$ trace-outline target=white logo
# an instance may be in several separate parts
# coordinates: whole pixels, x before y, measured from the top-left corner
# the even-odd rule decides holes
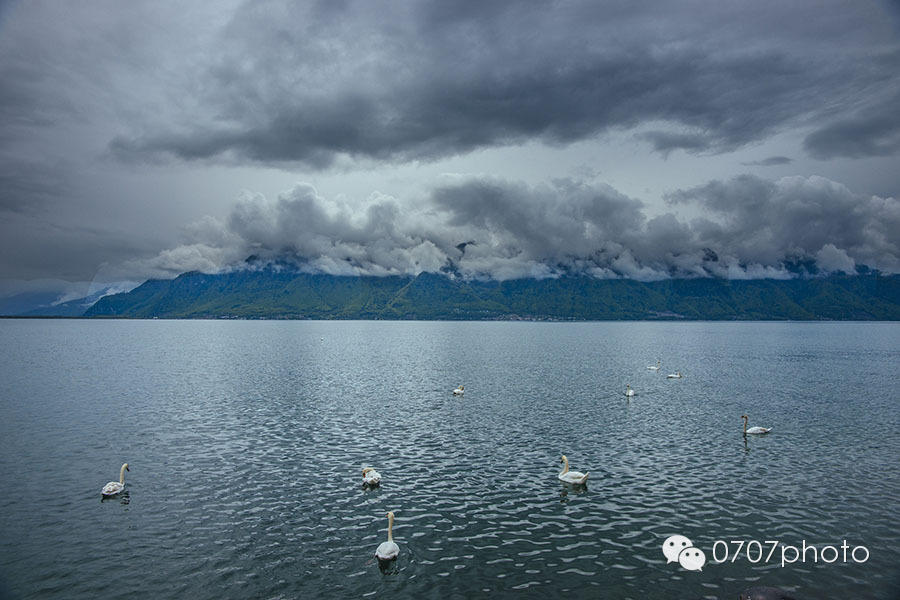
[[[667,560],[667,564],[673,562],[678,562],[684,569],[694,571],[701,570],[706,562],[706,557],[703,551],[694,547],[691,541],[686,537],[682,535],[673,535],[666,539],[662,547],[662,551]]]
[[[683,549],[679,555],[678,561],[681,566],[687,570],[694,571],[701,571],[706,561],[705,553],[698,548],[690,547],[690,548]]]
[[[673,535],[666,539],[662,547],[663,553],[667,559],[667,563],[675,562],[679,561],[679,555],[682,550],[693,546],[692,542],[687,537],[680,535]]]

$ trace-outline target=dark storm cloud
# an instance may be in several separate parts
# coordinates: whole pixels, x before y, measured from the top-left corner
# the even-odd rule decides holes
[[[65,193],[65,185],[60,181],[56,172],[48,172],[45,165],[10,158],[0,162],[0,216],[5,212],[10,213],[40,212],[46,204]]]
[[[773,156],[757,161],[753,161],[741,163],[742,165],[749,166],[777,166],[789,164],[794,161],[791,158],[783,156]]]
[[[836,100],[866,94],[870,99],[883,97],[896,80],[896,64],[881,53],[881,63],[859,68],[880,47],[897,47],[897,40],[873,29],[864,14],[792,3],[704,3],[693,6],[620,2],[517,3],[435,2],[408,4],[361,2],[310,5],[274,2],[248,3],[221,33],[215,60],[196,66],[196,99],[177,115],[178,126],[148,118],[124,131],[109,144],[113,152],[132,161],[171,156],[186,160],[208,159],[265,163],[301,163],[323,169],[343,157],[395,161],[427,160],[534,139],[557,145],[589,138],[610,129],[651,126],[643,135],[657,151],[717,152],[731,150],[817,115],[829,115],[839,129],[844,115],[831,113]],[[842,148],[827,131],[811,138],[810,149],[822,155],[860,152],[868,143],[883,153],[897,151],[892,142],[876,138],[884,128],[857,135],[856,148]],[[838,40],[847,51],[835,53],[826,38]],[[885,113],[889,130],[898,119]]]
[[[813,157],[825,159],[841,156],[855,158],[875,156],[892,156],[900,152],[900,99],[900,92],[885,102],[870,106],[850,116],[843,116],[811,134],[804,141],[804,147]],[[892,67],[896,73],[900,73],[900,59]]]
[[[664,277],[679,274],[742,276],[781,272],[786,255],[804,255],[837,270],[861,262],[893,270],[896,239],[856,213],[861,205],[888,224],[895,200],[827,192],[809,178],[802,191],[837,198],[854,231],[864,230],[869,244],[826,227],[837,215],[816,222],[830,234],[792,242],[776,223],[745,230],[730,222],[735,206],[716,212],[706,204],[741,197],[774,218],[777,202],[793,203],[784,179],[768,184],[727,181],[690,197],[715,217],[690,223],[674,215],[646,216],[640,202],[603,185],[563,179],[533,186],[514,181],[538,155],[547,159],[529,181],[560,174],[599,173],[634,190],[643,186],[627,173],[646,172],[648,197],[672,186],[643,149],[668,157],[680,151],[706,156],[765,143],[766,153],[794,156],[793,140],[806,135],[805,151],[821,159],[897,155],[900,48],[891,4],[844,2],[516,2],[305,2],[126,3],[98,0],[86,3],[7,3],[0,17],[0,278],[91,277],[99,270],[123,280],[196,268],[216,270],[255,253],[298,256],[311,269],[352,273],[412,272],[445,268],[473,277],[551,276],[571,271],[603,276]],[[229,218],[197,222],[179,246],[171,247],[178,225],[203,214],[223,215],[222,201],[240,187],[269,190],[295,166],[334,170],[313,175],[322,187],[359,198],[362,188],[397,191],[404,201],[373,195],[363,212],[303,188],[269,200],[248,196]],[[471,171],[479,156],[427,167],[392,164],[445,158],[505,145],[516,149],[489,153],[477,170],[507,176],[424,182],[439,171]],[[848,176],[855,187],[895,196],[896,179],[874,172],[882,162],[859,160]],[[696,173],[679,172],[677,181],[697,183],[728,172],[723,162],[677,158]],[[546,149],[592,139],[576,170],[564,165],[577,151],[557,152]],[[646,147],[621,153],[602,141],[639,139]],[[263,168],[207,170],[210,162]],[[753,166],[787,164],[774,156]],[[773,248],[755,250],[753,235]],[[353,174],[343,189],[340,167]]]
[[[646,219],[642,203],[605,186],[565,178],[536,186],[490,177],[454,178],[435,188],[417,207],[404,206],[388,196],[374,196],[363,206],[351,206],[322,198],[313,187],[302,184],[270,201],[259,195],[246,195],[223,223],[212,218],[195,225],[190,242],[131,267],[170,276],[184,271],[242,268],[242,260],[252,253],[263,264],[288,261],[306,271],[348,275],[378,275],[449,271],[466,278],[506,279],[580,274],[602,278],[662,279],[671,277],[784,278],[795,276],[795,265],[808,264],[807,272],[854,272],[862,264],[889,272],[900,272],[900,203],[896,199],[857,195],[838,183],[819,177],[787,177],[774,182],[747,175],[672,193],[669,203],[698,205],[708,216],[687,222],[670,213]]]
[[[3,263],[15,266],[16,279],[26,280],[46,278],[49,272],[57,278],[72,281],[90,281],[97,272],[97,267],[112,262],[118,263],[131,257],[145,256],[157,251],[158,245],[149,246],[146,240],[138,240],[124,232],[95,227],[52,223],[29,212],[0,215],[2,225],[0,239],[0,255],[3,259]],[[141,277],[144,273],[139,273],[134,278]],[[129,279],[124,275],[120,280]],[[43,240],[53,240],[49,244]]]
[[[681,149],[687,151],[698,152],[710,149],[710,141],[705,135],[696,133],[680,133],[660,131],[654,131],[641,134],[640,137],[651,142],[654,150],[667,157],[673,150]]]

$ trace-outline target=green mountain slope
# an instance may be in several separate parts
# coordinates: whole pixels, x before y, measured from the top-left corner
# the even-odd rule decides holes
[[[687,279],[646,282],[630,280],[601,280],[583,277],[536,280],[484,281],[465,281],[427,272],[414,277],[351,277],[301,273],[271,268],[216,274],[186,273],[171,280],[149,280],[129,293],[106,296],[88,309],[84,316],[143,318],[437,319],[517,319],[601,320],[666,319],[750,320],[900,320],[900,276],[866,275],[784,280],[747,280]]]

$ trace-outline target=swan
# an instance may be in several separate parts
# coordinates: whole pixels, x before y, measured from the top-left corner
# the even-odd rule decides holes
[[[655,366],[653,365],[647,367],[648,370],[657,371],[661,370],[660,369],[660,361],[658,360],[656,365]]]
[[[629,397],[635,396],[635,392],[627,383],[626,388],[625,395]]]
[[[381,476],[375,469],[370,467],[367,467],[362,470],[363,477],[363,481],[364,485],[371,486],[373,487],[379,485],[381,480]]]
[[[120,470],[120,478],[118,482],[112,481],[106,484],[101,490],[101,494],[105,496],[112,496],[121,493],[125,488],[124,477],[125,471],[130,471],[128,463],[124,463]]]
[[[749,428],[747,427],[749,419],[747,415],[742,415],[744,430],[744,435],[751,434],[766,434],[770,432],[773,428],[768,428],[756,426]]]
[[[560,462],[564,463],[563,471],[558,475],[558,479],[561,481],[572,484],[583,484],[587,481],[589,473],[583,473],[576,471],[569,471],[569,466],[567,457],[563,455]]]
[[[388,539],[380,544],[375,551],[375,556],[382,561],[387,561],[395,559],[399,553],[399,546],[392,540],[392,530],[394,518],[394,513],[389,511],[386,515],[388,518]]]
[[[679,371],[675,373],[671,373],[666,376],[670,379],[683,378],[683,375]]]
[[[464,385],[460,385],[452,391],[453,395],[463,395],[464,393]]]

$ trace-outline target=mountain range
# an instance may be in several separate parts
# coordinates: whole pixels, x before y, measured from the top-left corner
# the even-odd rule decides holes
[[[127,293],[103,296],[83,313],[87,317],[164,318],[366,319],[456,319],[605,320],[675,319],[730,320],[900,320],[900,276],[871,273],[787,279],[730,280],[711,278],[679,279],[646,282],[624,279],[596,279],[584,276],[498,281],[474,281],[446,275],[424,272],[416,276],[342,276],[306,273],[275,266],[210,274],[190,271],[170,280],[151,279]]]

